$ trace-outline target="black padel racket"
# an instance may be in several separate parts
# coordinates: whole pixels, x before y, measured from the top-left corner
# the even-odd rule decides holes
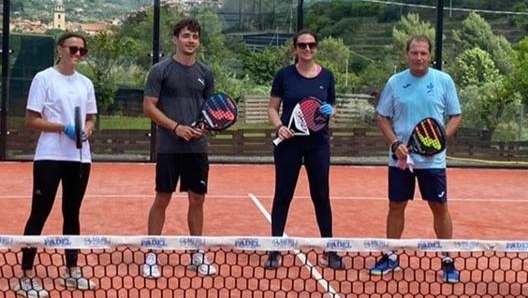
[[[431,156],[441,152],[446,149],[446,136],[445,131],[442,125],[434,118],[429,117],[420,121],[414,128],[409,140],[407,144],[409,151],[422,155],[427,156]]]
[[[226,129],[236,122],[238,110],[236,102],[229,96],[224,93],[218,92],[211,95],[203,102],[199,118],[196,122],[191,125],[194,127],[199,127],[211,131],[221,131]]]
[[[288,128],[294,131],[294,135],[310,135],[310,132],[317,132],[328,126],[329,117],[320,113],[319,110],[323,102],[316,98],[312,97],[307,97],[296,104],[289,119]],[[282,138],[278,137],[273,140],[274,145],[280,144],[283,140]]]
[[[76,148],[81,149],[82,147],[83,138],[82,133],[82,121],[81,116],[80,107],[76,106],[74,110],[74,120],[75,136]]]
[[[80,108],[78,105],[74,110],[74,118],[75,138],[76,148],[79,149],[80,164],[79,171],[79,177],[82,177],[82,144],[83,140],[82,127],[82,121]]]

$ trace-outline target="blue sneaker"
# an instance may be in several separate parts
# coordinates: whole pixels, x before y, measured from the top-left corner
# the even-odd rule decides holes
[[[383,254],[383,255],[370,270],[370,274],[372,275],[379,276],[390,272],[391,271],[396,271],[400,269],[398,259],[394,260],[391,259],[388,254]]]
[[[451,283],[458,283],[459,281],[459,273],[455,268],[453,259],[449,258],[450,257],[446,257],[442,260],[443,280],[444,282]]]

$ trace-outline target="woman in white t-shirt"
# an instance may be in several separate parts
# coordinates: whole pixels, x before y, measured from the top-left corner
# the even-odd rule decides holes
[[[62,183],[63,235],[80,235],[79,212],[89,178],[91,163],[90,144],[86,141],[93,133],[97,111],[93,83],[85,76],[75,71],[76,67],[87,53],[86,38],[76,33],[64,33],[57,42],[58,63],[36,74],[32,81],[29,92],[25,118],[26,127],[40,132],[34,158],[32,200],[31,212],[24,229],[24,235],[40,235],[53,206],[59,183]],[[48,297],[49,295],[35,275],[33,265],[36,254],[36,248],[24,248],[22,256],[22,268],[24,275],[15,285],[15,289],[18,294],[28,297]],[[65,287],[84,290],[97,288],[95,282],[85,278],[77,264],[78,250],[65,249],[66,268],[63,277],[57,281]],[[75,111],[78,106],[81,117],[81,139],[75,128]]]

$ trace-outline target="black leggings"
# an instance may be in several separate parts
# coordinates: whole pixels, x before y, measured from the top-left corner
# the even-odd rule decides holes
[[[61,161],[41,160],[34,162],[33,171],[33,187],[31,212],[24,230],[24,235],[40,235],[43,229],[45,223],[52,209],[59,184],[62,180],[62,194],[63,234],[66,235],[80,235],[80,226],[79,213],[81,205],[86,189],[89,177],[91,165],[90,163],[83,163],[81,167],[80,162]],[[29,270],[33,268],[34,261],[36,254],[36,248],[24,248],[22,251],[22,270]],[[65,251],[67,267],[73,267],[77,266],[77,262],[78,250],[69,249]]]
[[[328,146],[304,149],[292,142],[285,142],[275,148],[274,154],[275,164],[275,192],[271,214],[272,220],[272,236],[282,236],[284,232],[290,205],[292,201],[301,166],[304,163],[308,178],[311,198],[315,209],[316,218],[321,236],[324,237],[332,237],[332,214],[329,196],[329,180],[330,150]]]

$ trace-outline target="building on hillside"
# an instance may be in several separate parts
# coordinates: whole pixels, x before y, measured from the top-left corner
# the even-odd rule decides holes
[[[53,17],[53,29],[57,29],[64,30],[66,29],[65,12],[64,6],[62,0],[56,0],[55,3]]]
[[[84,32],[88,35],[94,35],[100,32],[107,32],[111,30],[112,26],[110,23],[106,22],[96,22],[94,23],[80,23],[73,25],[77,28],[76,29]]]
[[[10,23],[10,31],[13,32],[22,32],[41,33],[39,34],[45,33],[48,29],[48,25],[41,22],[41,21],[37,20],[35,21],[23,19],[19,17],[12,19]]]

